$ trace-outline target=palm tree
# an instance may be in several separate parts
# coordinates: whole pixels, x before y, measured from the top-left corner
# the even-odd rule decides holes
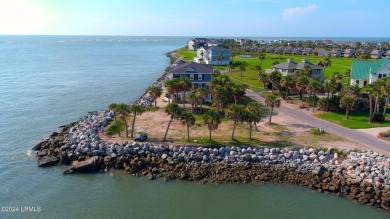
[[[134,127],[137,114],[138,115],[142,115],[143,111],[144,113],[144,108],[141,106],[136,104],[132,104],[130,107],[130,111],[132,112],[133,116],[132,129],[131,136],[133,139],[134,135]]]
[[[191,111],[194,112],[194,105],[196,109],[197,108],[198,98],[196,94],[196,90],[193,90],[192,92],[188,94],[187,99],[188,101],[191,105]]]
[[[381,80],[383,80],[383,85],[382,83],[383,89],[383,91],[385,95],[385,103],[383,111],[383,116],[385,119],[387,108],[388,102],[390,95],[390,78],[387,77]]]
[[[117,128],[118,132],[118,136],[121,137],[120,132],[120,128],[117,121],[118,105],[119,104],[112,103],[108,106],[109,110],[111,110],[114,114],[114,118],[115,124]]]
[[[200,103],[200,114],[203,110],[202,108],[204,97],[205,99],[208,93],[208,91],[203,87],[199,88],[196,91],[196,95]]]
[[[307,86],[309,83],[309,79],[306,74],[301,74],[297,73],[296,76],[296,87],[298,90],[300,94],[300,100],[302,100],[302,105],[303,103],[303,96]]]
[[[122,121],[124,122],[126,130],[125,129],[126,137],[128,137],[128,125],[126,117],[129,115],[130,111],[128,105],[127,105],[123,103],[117,105],[118,109],[118,113]]]
[[[240,65],[239,68],[240,72],[240,76],[242,79],[242,73],[246,71],[246,67],[245,69],[244,65]]]
[[[174,82],[171,80],[167,80],[164,84],[164,86],[169,95],[168,105],[169,104],[171,103],[171,98],[174,93],[173,86],[174,88]]]
[[[203,121],[204,125],[206,125],[209,130],[209,139],[211,142],[211,132],[214,130],[218,129],[219,124],[221,123],[221,119],[219,115],[214,109],[209,109],[203,116]]]
[[[185,108],[186,94],[189,90],[191,90],[192,85],[189,79],[190,78],[180,78],[179,85],[180,83],[180,89],[183,93],[183,101],[182,99],[183,105],[183,109]]]
[[[202,49],[200,54],[201,56],[200,63],[204,63],[204,53]]]
[[[259,83],[260,81],[264,84],[263,85],[264,90],[266,87],[266,83],[269,82],[268,74],[266,73],[260,72],[260,74],[258,74],[259,78]]]
[[[289,94],[289,91],[293,89],[296,85],[296,83],[295,83],[293,75],[288,75],[284,77],[283,77],[280,82],[282,88],[284,88],[286,92],[284,98],[285,99],[287,99]]]
[[[345,72],[345,76],[349,77],[348,78],[348,83],[350,83],[351,75],[351,68],[348,68]]]
[[[245,84],[235,84],[231,86],[231,91],[230,89],[231,93],[230,91],[232,98],[233,96],[234,102],[236,105],[238,101],[241,97],[245,96],[245,90],[247,87],[247,85]]]
[[[280,100],[277,95],[276,95],[272,93],[266,95],[266,99],[265,101],[266,105],[270,107],[271,108],[270,113],[269,120],[269,124],[273,124],[272,123],[271,121],[274,107],[280,107],[281,102],[280,101]]]
[[[221,109],[223,110],[227,104],[228,104],[230,95],[229,88],[229,87],[218,85],[216,85],[212,90],[213,99],[213,103],[217,108],[217,113],[219,113]]]
[[[346,112],[346,119],[349,120],[349,114],[352,107],[355,102],[355,100],[356,98],[349,93],[345,93],[345,95],[344,93],[340,100],[340,106],[341,108],[345,108]]]
[[[224,58],[224,53],[222,50],[219,56],[218,56],[220,63],[221,66],[222,64],[222,62]]]
[[[260,61],[260,67],[262,65],[262,61],[264,60],[266,56],[264,52],[262,51],[260,51],[259,55],[258,53],[258,58]]]
[[[308,93],[311,94],[311,95],[313,99],[313,113],[315,110],[316,95],[321,92],[323,88],[322,87],[321,81],[317,78],[312,78],[314,79],[311,79],[307,87]]]
[[[154,98],[155,108],[157,105],[157,99],[161,96],[162,92],[160,88],[154,85],[150,87],[149,87],[148,91],[150,95]]]
[[[279,89],[280,83],[282,76],[281,72],[276,70],[276,71],[271,72],[268,77],[269,81],[272,85],[272,94],[274,90],[274,88],[275,88]]]
[[[307,75],[310,79],[312,75],[312,69],[309,65],[305,65],[303,70]]]
[[[190,112],[186,111],[182,113],[180,117],[181,122],[184,126],[185,124],[187,128],[187,140],[190,141],[189,134],[189,128],[194,125],[195,125],[195,118],[193,114]]]
[[[373,94],[375,91],[375,85],[373,84],[369,84],[363,87],[363,91],[368,93],[369,97],[369,110],[370,108],[369,116],[369,120],[368,120],[370,124],[372,121],[373,115],[372,104]]]
[[[171,103],[166,107],[165,111],[169,116],[170,114],[170,120],[167,127],[163,140],[164,141],[166,141],[167,134],[170,126],[173,119],[179,119],[181,115],[182,111],[177,103]]]
[[[323,73],[322,71],[323,75],[325,75],[324,72],[325,74],[325,69],[329,66],[331,66],[332,62],[329,57],[327,57],[323,60],[322,65],[323,63],[322,67],[323,65]]]
[[[226,113],[226,116],[231,119],[232,119],[234,123],[233,124],[232,136],[232,140],[234,139],[234,135],[237,121],[238,122],[243,122],[245,111],[245,109],[243,105],[240,105],[234,104],[230,106]]]
[[[266,110],[263,104],[253,101],[248,104],[246,108],[246,122],[248,122],[250,126],[250,138],[251,140],[252,132],[252,123],[254,123],[257,131],[257,126],[256,124],[261,121],[262,118],[265,114]]]
[[[331,92],[332,94],[334,93],[336,89],[336,85],[334,80],[327,79],[326,81],[325,79],[324,86],[324,90],[327,94],[326,111],[329,111],[329,102]]]

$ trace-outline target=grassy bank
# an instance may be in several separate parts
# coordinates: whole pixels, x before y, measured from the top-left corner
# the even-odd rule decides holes
[[[329,112],[327,113],[315,115],[318,117],[327,121],[338,124],[345,127],[353,129],[375,128],[378,127],[390,127],[390,120],[387,120],[381,123],[368,123],[367,120],[368,122],[369,113],[363,113],[351,112],[349,117],[351,118],[348,120],[345,119],[345,112]],[[387,118],[389,118],[390,114],[387,114]]]

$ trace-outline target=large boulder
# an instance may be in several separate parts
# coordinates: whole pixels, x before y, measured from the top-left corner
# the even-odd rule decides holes
[[[38,160],[38,166],[41,167],[46,167],[56,165],[60,161],[57,157],[49,156],[46,156],[42,157],[42,158]]]

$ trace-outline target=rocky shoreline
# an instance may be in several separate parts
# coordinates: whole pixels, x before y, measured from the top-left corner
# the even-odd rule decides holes
[[[137,176],[145,176],[150,179],[159,178],[166,180],[173,180],[177,179],[207,183],[286,183],[304,186],[322,192],[331,192],[358,202],[390,211],[390,158],[372,151],[350,152],[346,154],[335,153],[332,149],[324,150],[309,148],[300,148],[234,147],[202,147],[155,145],[149,143],[127,142],[119,142],[111,143],[102,141],[99,137],[99,131],[107,125],[113,118],[113,113],[108,110],[96,112],[90,112],[79,120],[63,127],[61,131],[53,133],[48,139],[42,141],[33,148],[36,152],[39,167],[45,167],[59,164],[70,166],[63,174],[87,172],[93,171],[102,172],[115,168]],[[146,92],[136,103],[146,106],[150,100]],[[166,73],[154,83],[158,86],[162,86]],[[171,64],[174,57],[172,52],[166,55],[171,58]],[[346,157],[341,159],[341,155]]]

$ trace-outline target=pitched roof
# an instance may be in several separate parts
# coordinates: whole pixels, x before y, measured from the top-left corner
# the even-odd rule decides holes
[[[304,66],[309,66],[312,70],[319,69],[323,69],[323,67],[318,65],[315,65],[309,62],[304,59],[302,61],[297,64],[296,69],[303,69],[306,67]]]
[[[287,60],[289,61],[282,63],[272,66],[273,67],[279,69],[296,69],[297,63],[291,60]]]
[[[213,73],[213,66],[210,64],[202,64],[194,62],[188,62],[190,63],[186,63],[173,68],[168,72],[170,73]]]
[[[372,73],[376,73],[381,69],[382,71],[386,70],[380,67],[389,68],[390,68],[390,63],[388,62],[390,61],[385,58],[382,59],[378,61],[354,61],[352,62],[351,73],[351,78],[356,79],[360,79],[369,80],[369,74]]]

